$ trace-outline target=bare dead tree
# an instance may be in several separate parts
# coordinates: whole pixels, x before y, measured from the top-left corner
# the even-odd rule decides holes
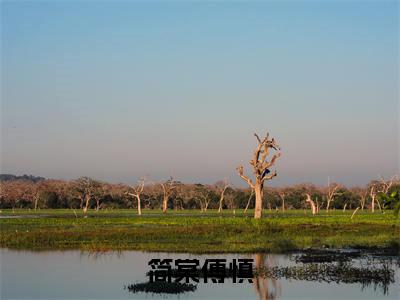
[[[359,197],[359,208],[363,211],[365,206],[369,191],[367,188],[364,188],[356,187],[352,189],[352,192],[358,195]]]
[[[76,180],[73,181],[72,186],[73,192],[76,197],[80,199],[81,205],[80,205],[83,211],[83,214],[86,219],[87,215],[90,204],[91,199],[93,198],[97,191],[101,183],[88,177],[81,177]]]
[[[384,190],[384,186],[383,188],[378,185],[380,184],[376,182],[372,184],[371,184],[370,188],[369,193],[371,200],[371,212],[374,212],[375,210],[375,203],[379,204],[378,205],[379,210],[382,211],[382,210],[378,197],[377,198],[378,194]]]
[[[375,185],[371,185],[369,193],[371,200],[371,211],[374,212],[375,210],[375,203],[377,194],[377,190]]]
[[[339,189],[340,185],[336,184],[331,185],[329,179],[328,177],[328,184],[326,192],[326,195],[327,201],[326,209],[327,213],[329,211],[331,202],[333,201],[335,196],[339,195],[341,194],[336,191]]]
[[[380,176],[381,182],[381,183],[380,187],[379,192],[381,192],[385,194],[387,194],[395,181],[396,181],[397,177],[397,174],[390,179],[391,180],[386,181],[383,176]]]
[[[168,202],[171,195],[174,190],[175,190],[176,186],[172,176],[170,176],[170,179],[163,183],[161,183],[161,184],[163,191],[163,202],[162,209],[163,213],[166,213],[168,206]]]
[[[247,203],[244,211],[246,213],[250,204],[250,202],[252,198],[254,195],[254,189],[251,189],[251,192]]]
[[[202,197],[203,209],[204,212],[206,212],[208,208],[209,204],[212,199],[212,198],[207,195],[209,194],[204,194],[199,197]]]
[[[306,202],[310,203],[311,207],[312,214],[315,215],[317,212],[317,208],[315,202],[311,199],[311,195],[307,193],[306,195],[307,197]]]
[[[220,193],[220,194],[219,206],[218,213],[221,213],[226,191],[229,186],[229,185],[226,178],[225,178],[219,189]]]
[[[369,188],[369,193],[371,200],[371,211],[374,212],[375,210],[375,201],[378,205],[378,207],[381,212],[382,208],[379,200],[377,196],[380,192],[381,193],[387,194],[397,177],[395,174],[390,180],[386,181],[383,176],[380,176],[380,181],[376,181],[376,180],[372,181]]]
[[[141,209],[141,193],[143,192],[145,183],[145,179],[143,176],[139,181],[138,185],[137,186],[131,187],[133,191],[134,192],[128,192],[128,196],[129,195],[136,198],[138,203],[138,215],[140,215],[142,214]]]
[[[257,134],[254,134],[258,142],[258,145],[254,152],[253,159],[249,162],[253,169],[253,173],[255,177],[255,183],[248,177],[244,174],[244,170],[242,165],[238,166],[237,170],[240,177],[254,190],[255,196],[255,211],[254,218],[259,219],[262,215],[262,201],[264,182],[271,179],[277,175],[277,171],[270,172],[269,168],[273,166],[278,158],[281,156],[281,152],[276,152],[268,162],[267,158],[271,148],[276,151],[280,150],[280,146],[276,143],[275,138],[269,139],[269,133],[261,140]]]
[[[210,203],[212,199],[212,192],[210,188],[201,184],[197,184],[193,185],[196,187],[194,188],[195,194],[195,198],[197,199],[200,206],[201,212],[206,212]]]

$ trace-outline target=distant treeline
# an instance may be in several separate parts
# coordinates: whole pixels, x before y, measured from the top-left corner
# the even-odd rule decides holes
[[[43,177],[35,176],[31,175],[27,175],[25,174],[21,176],[17,176],[12,174],[0,174],[0,181],[20,180],[26,180],[34,182],[45,180],[45,178]]]
[[[66,208],[81,209],[85,207],[88,200],[88,208],[95,209],[130,208],[137,208],[137,200],[133,195],[138,187],[121,184],[113,184],[84,177],[68,181],[63,180],[47,179],[30,175],[17,176],[3,173],[0,177],[0,208]],[[140,196],[142,209],[160,209],[163,205],[163,201],[167,203],[167,209],[200,209],[204,211],[208,209],[235,209],[254,208],[254,196],[250,189],[230,186],[221,181],[211,185],[199,184],[186,184],[171,179],[165,182],[145,184]],[[310,208],[306,201],[306,194],[310,194],[321,210],[326,207],[330,192],[335,191],[329,208],[342,209],[353,209],[357,207],[368,210],[372,201],[380,191],[388,193],[394,190],[400,190],[400,182],[396,180],[387,181],[383,180],[372,180],[367,186],[349,188],[334,183],[329,186],[318,186],[311,184],[301,184],[277,188],[273,187],[266,187],[263,195],[264,199],[263,204],[265,209],[295,209]],[[167,185],[174,188],[166,189]],[[168,193],[166,202],[166,193]]]

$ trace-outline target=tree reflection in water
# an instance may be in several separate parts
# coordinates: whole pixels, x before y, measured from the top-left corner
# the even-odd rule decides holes
[[[312,250],[290,255],[290,259],[283,262],[278,261],[279,256],[262,253],[254,255],[254,275],[252,284],[258,299],[263,300],[272,300],[281,298],[283,288],[284,280],[294,280],[302,282],[329,283],[333,283],[337,285],[350,284],[359,284],[362,290],[370,287],[381,290],[385,296],[389,294],[389,286],[395,283],[395,274],[400,262],[400,256],[385,256],[369,253],[362,251],[357,252],[339,251]],[[200,283],[195,285],[190,284],[186,286],[174,283],[149,283],[151,282],[138,283],[126,286],[126,289],[131,292],[178,294],[195,291],[203,284],[201,279]],[[232,273],[227,267],[225,279],[232,278]],[[204,275],[199,268],[197,276],[202,279]],[[177,277],[175,268],[171,272],[173,278]]]
[[[274,300],[279,298],[281,294],[281,286],[278,280],[273,277],[269,278],[260,274],[256,271],[253,281],[254,287],[260,300]],[[255,266],[256,270],[262,270],[262,269],[278,265],[275,259],[269,255],[260,253],[255,255]]]

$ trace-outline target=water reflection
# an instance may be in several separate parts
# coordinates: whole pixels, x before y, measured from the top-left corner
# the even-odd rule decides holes
[[[359,284],[361,291],[373,285],[374,290],[380,289],[383,295],[387,295],[391,284],[395,283],[395,267],[400,265],[400,257],[379,257],[359,252],[322,252],[318,251],[310,251],[291,255],[287,264],[279,265],[278,256],[261,253],[253,255],[254,261],[254,271],[253,285],[259,300],[271,300],[280,299],[282,292],[282,287],[281,280],[285,279],[289,280],[334,283],[339,284]],[[132,284],[127,289],[131,292],[160,293],[177,294],[184,293],[188,291],[192,292],[197,289],[197,285],[193,285],[186,286],[173,281],[171,283],[165,282],[160,283],[148,282]],[[226,279],[233,276],[230,269],[225,269]],[[196,275],[200,277],[203,275],[200,269]]]
[[[183,293],[186,299],[280,299],[296,299],[300,296],[305,299],[374,299],[384,296],[385,300],[398,299],[400,292],[400,256],[380,256],[375,253],[353,252],[346,253],[310,251],[291,255],[261,254],[198,255],[179,253],[145,253],[137,251],[107,252],[54,251],[42,252],[15,251],[0,249],[1,267],[1,299],[19,299],[23,298],[38,299],[149,299],[149,292],[157,297],[165,297],[161,294],[170,295],[168,299],[179,299]],[[230,277],[223,283],[189,282],[189,286],[181,285],[170,286],[158,285],[148,285],[149,278],[147,274],[150,270],[148,263],[153,258],[164,259],[199,259],[201,266],[206,259],[222,258],[230,261],[241,258],[254,258],[254,274],[252,283],[233,283]]]
[[[130,292],[135,293],[141,292],[153,294],[174,294],[176,295],[188,292],[194,292],[197,288],[197,286],[193,284],[189,284],[177,282],[145,282],[143,283],[137,283],[124,286],[124,288]]]
[[[279,282],[275,278],[271,277],[262,276],[259,271],[265,268],[273,267],[277,266],[277,262],[275,258],[265,254],[255,254],[255,268],[256,268],[255,272],[256,276],[254,278],[254,286],[258,296],[260,300],[274,300],[279,298],[281,294],[281,286]]]

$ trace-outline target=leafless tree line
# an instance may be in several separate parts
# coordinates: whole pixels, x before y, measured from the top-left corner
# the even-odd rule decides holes
[[[43,208],[64,208],[81,209],[85,215],[91,209],[98,211],[102,209],[125,208],[135,208],[140,215],[143,209],[162,209],[163,213],[168,210],[199,209],[204,212],[211,208],[221,212],[225,209],[251,209],[255,207],[255,197],[253,188],[242,188],[234,187],[225,180],[220,181],[210,185],[200,184],[186,184],[171,178],[163,182],[154,183],[142,178],[135,185],[131,186],[124,184],[114,184],[103,182],[86,177],[82,177],[71,181],[48,179],[35,182],[27,180],[16,180],[0,181],[0,208],[29,208],[35,210]],[[321,210],[328,211],[335,209],[353,209],[377,211],[382,209],[382,204],[377,196],[379,192],[389,193],[392,189],[400,189],[400,184],[398,176],[388,179],[381,178],[370,182],[367,186],[349,188],[336,183],[330,183],[326,186],[318,186],[310,184],[302,184],[283,187],[270,187],[263,191],[262,202],[262,209],[285,211],[289,209],[311,209],[315,215]]]

